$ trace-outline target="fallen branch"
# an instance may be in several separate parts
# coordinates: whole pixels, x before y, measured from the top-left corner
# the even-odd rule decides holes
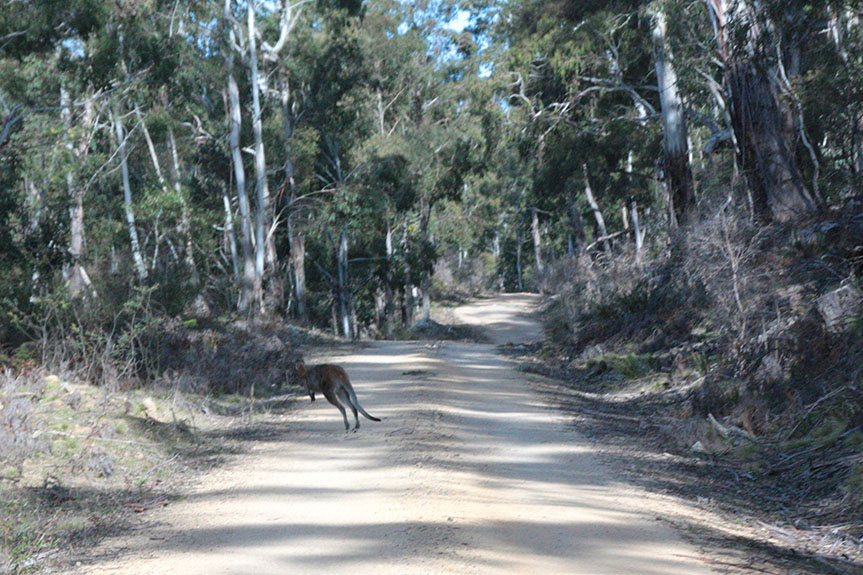
[[[595,247],[599,244],[608,240],[613,239],[622,235],[629,234],[631,230],[623,230],[616,232],[602,236],[587,246],[585,247],[585,251],[588,251]]]

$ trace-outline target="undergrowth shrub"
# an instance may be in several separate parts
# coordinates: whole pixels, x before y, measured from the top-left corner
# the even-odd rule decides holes
[[[154,325],[165,320],[153,304],[152,295],[157,286],[134,288],[126,299],[116,303],[97,299],[74,300],[69,297],[65,286],[58,286],[42,295],[31,297],[28,309],[24,310],[7,300],[3,300],[2,314],[30,342],[22,349],[36,349],[38,364],[52,371],[68,370],[78,378],[95,384],[114,388],[132,385],[134,381],[152,375],[152,355],[141,338]]]
[[[644,353],[650,369],[666,372],[673,381],[698,383],[690,398],[694,413],[732,416],[751,432],[762,433],[798,414],[827,393],[860,377],[863,353],[855,318],[849,318],[847,331],[828,330],[817,308],[818,298],[848,281],[855,282],[855,263],[863,237],[863,222],[858,213],[832,212],[795,225],[759,225],[752,222],[745,207],[726,204],[684,232],[666,249],[653,249],[636,259],[629,245],[618,245],[614,254],[563,260],[553,264],[547,282],[556,299],[548,315],[548,337],[566,358],[590,359],[599,351],[604,359]],[[638,377],[642,364],[622,365],[619,370]],[[857,420],[858,414],[841,411],[843,421]]]

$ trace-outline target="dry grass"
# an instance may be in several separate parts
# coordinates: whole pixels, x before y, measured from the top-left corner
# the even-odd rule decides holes
[[[0,377],[0,458],[3,462],[0,495],[0,573],[36,572],[55,561],[65,561],[83,552],[104,537],[127,528],[135,514],[170,502],[198,472],[223,462],[226,457],[241,450],[244,439],[261,431],[257,429],[266,419],[261,406],[282,408],[291,402],[262,402],[246,395],[221,396],[217,403],[213,398],[182,391],[180,385],[164,385],[155,388],[112,391],[34,368],[24,372],[5,371]]]

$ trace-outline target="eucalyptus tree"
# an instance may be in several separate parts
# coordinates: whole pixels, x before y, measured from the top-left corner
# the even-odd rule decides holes
[[[763,220],[789,221],[813,212],[817,206],[817,198],[804,182],[795,153],[795,143],[799,137],[806,143],[805,127],[793,108],[794,93],[790,83],[801,73],[802,42],[814,23],[811,18],[812,7],[796,1],[755,2],[748,0],[708,0],[707,6],[714,29],[718,54],[723,64],[725,81],[730,103],[731,120],[736,140],[739,160],[752,193],[755,211]]]
[[[46,0],[39,2],[12,1],[5,3],[0,18],[0,155],[4,165],[3,172],[9,179],[5,186],[6,207],[11,207],[17,195],[16,177],[22,179],[26,201],[32,211],[29,228],[33,231],[44,225],[52,225],[54,238],[31,244],[31,248],[18,254],[24,259],[29,251],[38,258],[58,249],[65,251],[65,262],[62,267],[71,296],[92,292],[92,282],[86,268],[84,209],[86,185],[82,180],[95,120],[95,98],[81,66],[84,45],[101,29],[106,13],[105,6],[97,2],[78,1],[62,2]],[[31,270],[35,289],[40,282],[51,280],[49,268]],[[9,236],[0,251],[14,253],[17,242]],[[66,189],[54,189],[58,171]],[[67,219],[51,211],[54,206],[69,214]],[[50,135],[60,123],[59,138]],[[67,232],[68,236],[62,239],[54,234]],[[18,266],[4,266],[8,271]],[[12,230],[8,223],[3,229]]]
[[[696,205],[694,183],[689,158],[688,131],[673,53],[667,34],[668,26],[664,0],[654,0],[647,5],[647,12],[652,22],[653,60],[658,89],[663,128],[663,175],[669,188],[668,195],[672,205],[671,213],[674,217],[673,223],[682,226],[688,226],[694,220]]]
[[[527,1],[511,3],[497,25],[498,42],[507,43],[495,71],[499,76],[521,164],[529,176],[525,192],[528,205],[551,215],[552,221],[568,221],[569,232],[560,238],[552,238],[555,253],[581,254],[588,245],[583,216],[589,212],[598,216],[593,238],[608,246],[609,224],[623,226],[622,209],[633,201],[651,204],[654,200],[649,182],[655,179],[661,132],[654,119],[662,115],[654,81],[656,70],[651,48],[653,44],[647,20],[640,18],[637,2],[612,1],[588,4],[564,1],[549,3]],[[676,187],[665,177],[670,193]],[[682,160],[689,167],[685,151]]]

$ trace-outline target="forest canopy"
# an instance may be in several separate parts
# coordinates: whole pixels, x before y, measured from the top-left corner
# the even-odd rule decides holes
[[[130,304],[146,299],[151,312],[173,317],[272,316],[332,329],[345,337],[387,336],[430,314],[431,299],[491,290],[566,290],[554,277],[580,277],[631,255],[640,263],[677,252],[717,213],[733,213],[752,224],[804,229],[811,218],[858,198],[863,160],[859,3],[731,0],[575,1],[379,1],[7,0],[0,16],[0,280],[5,318],[1,340],[12,348],[33,338],[40,325],[53,334],[82,321],[92,330],[112,325]]]

